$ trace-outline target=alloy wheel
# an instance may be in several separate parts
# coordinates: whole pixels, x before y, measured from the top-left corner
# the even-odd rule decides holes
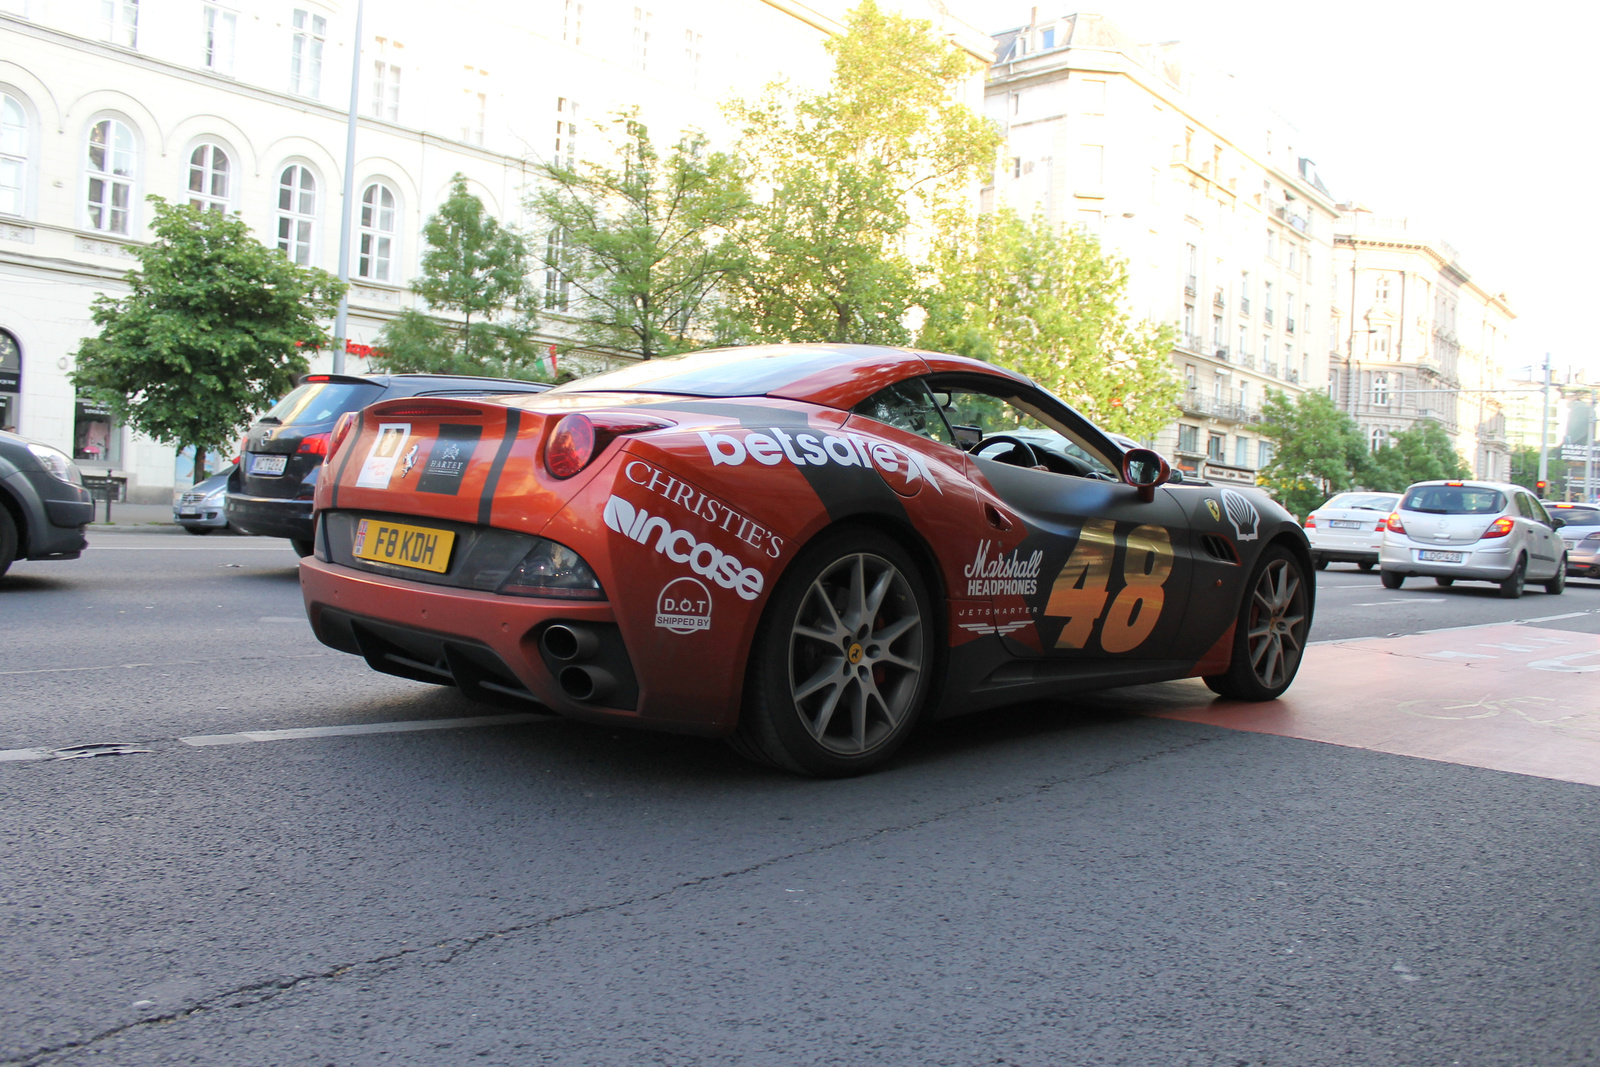
[[[1306,593],[1297,569],[1288,559],[1273,559],[1261,574],[1253,591],[1246,642],[1251,668],[1261,685],[1270,689],[1281,685],[1294,673],[1304,648],[1306,609]]]

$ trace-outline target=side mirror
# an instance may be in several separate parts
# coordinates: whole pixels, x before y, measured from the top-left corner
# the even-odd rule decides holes
[[[1153,501],[1156,487],[1167,482],[1171,476],[1171,470],[1166,460],[1152,449],[1136,448],[1126,452],[1123,458],[1122,475],[1124,482],[1137,488],[1140,501],[1147,503]]]
[[[1565,526],[1566,524],[1560,517],[1550,516],[1550,521],[1549,525],[1552,530],[1558,530]]]

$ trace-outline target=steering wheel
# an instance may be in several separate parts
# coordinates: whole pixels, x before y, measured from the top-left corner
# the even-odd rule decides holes
[[[1038,467],[1042,465],[1038,455],[1032,446],[1026,441],[1012,435],[1000,434],[982,438],[971,450],[971,455],[977,455],[990,446],[999,443],[1007,444],[1020,451],[1027,457],[1028,463],[1018,465],[1033,467]]]

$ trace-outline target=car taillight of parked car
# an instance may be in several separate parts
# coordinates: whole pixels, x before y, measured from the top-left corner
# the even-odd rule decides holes
[[[1376,522],[1375,528],[1375,532],[1384,532],[1386,528],[1387,519],[1381,518]]]
[[[1508,536],[1514,529],[1514,521],[1508,516],[1501,516],[1491,524],[1482,536],[1484,539]]]
[[[1404,534],[1406,529],[1399,517],[1398,512],[1394,512],[1389,515],[1385,521],[1388,531]]]
[[[297,453],[322,456],[326,457],[330,451],[329,447],[330,433],[324,432],[305,436],[301,441],[297,449]]]
[[[1316,527],[1316,517],[1315,513],[1311,513],[1306,518],[1304,522],[1304,528],[1313,529]]]
[[[359,417],[357,412],[349,411],[341,414],[336,422],[331,434],[324,458],[324,463],[329,462],[350,433]]]

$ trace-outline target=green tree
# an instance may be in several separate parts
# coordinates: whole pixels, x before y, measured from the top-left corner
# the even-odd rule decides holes
[[[332,317],[345,286],[330,274],[298,266],[258,241],[239,217],[165,202],[152,195],[154,240],[135,251],[141,265],[126,276],[131,291],[120,300],[101,293],[90,312],[100,334],[82,341],[71,380],[78,390],[105,406],[140,433],[179,449],[194,445],[196,481],[204,477],[205,453],[234,439],[254,415],[279,399],[309,367],[304,351],[318,349],[330,340],[318,320]]]
[[[1510,481],[1536,492],[1539,473],[1539,448],[1531,446],[1519,446],[1512,449],[1510,460]],[[1547,487],[1543,495],[1544,499],[1566,500],[1568,465],[1560,456],[1560,446],[1552,446],[1547,458]],[[1581,464],[1579,479],[1581,483]]]
[[[1150,438],[1174,419],[1180,386],[1169,357],[1175,334],[1173,327],[1133,320],[1122,304],[1128,281],[1126,262],[1105,253],[1096,237],[1077,228],[1060,235],[1042,217],[1026,223],[1010,209],[976,219],[964,233],[946,243],[935,258],[935,282],[923,301],[928,313],[917,341],[923,347],[995,362],[1026,374],[1108,429],[1142,439]]]
[[[1304,516],[1332,495],[1364,483],[1371,457],[1359,428],[1349,416],[1339,411],[1332,400],[1322,392],[1307,392],[1292,400],[1282,391],[1269,390],[1262,411],[1261,435],[1275,444],[1272,461],[1260,472],[1259,483],[1296,515]]]
[[[743,130],[742,149],[760,186],[769,191],[747,232],[753,256],[729,290],[740,323],[756,340],[903,343],[909,338],[902,320],[919,299],[920,250],[941,246],[972,180],[992,167],[1001,137],[995,126],[959,102],[960,88],[975,71],[976,62],[934,31],[930,23],[881,12],[872,0],[865,0],[847,16],[847,32],[826,42],[836,66],[828,92],[804,96],[776,84],[757,102],[735,101],[727,111]]]
[[[748,215],[750,201],[740,163],[732,154],[709,151],[704,135],[686,134],[664,156],[656,149],[646,126],[630,113],[615,117],[614,166],[588,162],[575,168],[548,163],[537,168],[548,183],[530,198],[529,205],[543,220],[551,233],[544,262],[563,288],[547,297],[546,306],[576,315],[583,343],[650,358],[678,353],[720,336],[723,310],[717,295],[719,284],[742,265],[745,256],[733,233]]]
[[[538,367],[543,351],[535,336],[534,298],[528,281],[529,255],[524,237],[503,226],[485,210],[482,201],[468,190],[466,178],[458,173],[453,178],[451,194],[422,229],[427,246],[421,258],[422,276],[411,283],[414,290],[437,315],[411,307],[386,324],[376,340],[373,366],[386,371],[480,374],[537,379],[545,377]]]
[[[1389,445],[1371,454],[1371,462],[1365,473],[1366,487],[1377,490],[1399,492],[1415,482],[1433,480],[1471,478],[1471,471],[1457,452],[1448,435],[1440,425],[1431,421],[1417,423],[1411,430],[1395,432],[1392,436]]]

